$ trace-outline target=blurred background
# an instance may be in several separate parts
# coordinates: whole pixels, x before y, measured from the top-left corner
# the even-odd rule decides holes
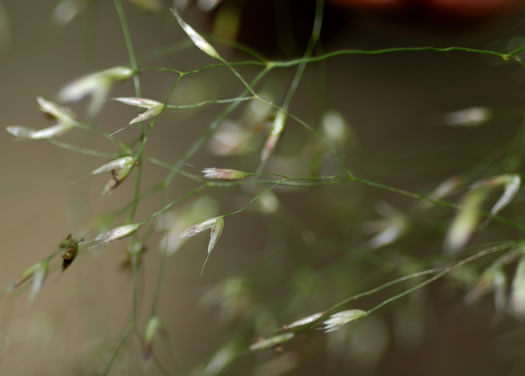
[[[447,208],[416,209],[421,203],[394,193],[348,182],[310,187],[278,187],[238,215],[226,218],[225,228],[201,278],[200,272],[206,253],[206,234],[178,244],[177,235],[193,223],[243,207],[259,190],[249,184],[226,188],[209,188],[175,206],[167,215],[140,233],[148,248],[138,274],[138,331],[143,334],[154,298],[163,244],[169,248],[157,313],[163,324],[163,332],[154,338],[154,353],[170,375],[380,375],[387,374],[464,375],[519,375],[524,369],[525,332],[519,316],[495,305],[492,294],[467,305],[465,297],[477,284],[492,259],[464,267],[436,283],[390,305],[354,325],[325,335],[322,330],[308,330],[277,349],[250,353],[249,345],[288,323],[327,308],[349,296],[407,274],[447,263],[462,256],[443,253],[444,234],[455,213]],[[522,63],[474,53],[403,52],[373,56],[344,55],[309,64],[289,110],[320,132],[357,176],[426,195],[450,177],[459,176],[468,184],[498,174],[522,172],[524,133],[524,73]],[[130,321],[133,285],[132,273],[121,267],[129,243],[123,240],[101,248],[85,248],[67,271],[52,270],[35,300],[28,303],[27,289],[4,297],[0,303],[0,371],[7,375],[103,375]],[[100,194],[109,176],[91,175],[91,171],[109,160],[77,153],[42,141],[20,141],[5,132],[0,138],[2,252],[0,262],[0,286],[6,287],[26,269],[58,249],[59,242],[69,233],[87,238],[123,222],[114,212],[132,201],[136,172],[107,197]],[[36,96],[56,101],[58,90],[80,76],[130,62],[114,2],[94,0],[38,1],[0,1],[0,103],[3,125],[50,126],[37,108]],[[302,56],[311,33],[316,1],[157,1],[122,1],[137,55],[143,96],[162,102],[175,83],[176,75],[159,67],[190,71],[215,62],[190,44],[168,9],[172,5],[231,62],[256,59],[234,46],[238,42],[270,60],[286,60]],[[508,52],[525,44],[524,8],[517,2],[439,2],[400,2],[333,1],[325,5],[321,40],[314,54],[344,49],[375,49],[416,46],[459,46]],[[260,152],[273,117],[272,110],[256,102],[245,102],[229,115],[205,145],[183,168],[196,176],[205,167],[225,167],[253,172],[258,168]],[[212,104],[197,108],[165,111],[152,129],[144,154],[174,165],[226,106]],[[296,177],[342,174],[342,170],[324,144],[292,119],[265,170]],[[239,96],[244,88],[228,69],[219,66],[181,79],[169,103],[184,104]],[[110,375],[160,375],[164,372],[144,358],[142,341],[130,335],[113,363]],[[179,174],[164,195],[157,191],[139,203],[137,219],[143,219],[197,185]],[[109,100],[90,123],[109,134],[121,129],[136,115],[135,109]],[[255,88],[279,105],[290,86],[295,68],[274,70]],[[474,250],[502,241],[520,239],[520,231],[494,221],[472,239]],[[76,130],[59,139],[79,147],[113,153],[120,151],[98,133]],[[143,162],[142,188],[152,187],[164,178],[168,170]],[[358,301],[345,308],[369,309],[412,283]],[[524,196],[520,193],[502,214],[520,222]],[[132,80],[114,84],[109,97],[135,96]],[[481,107],[482,119],[477,123],[457,119],[457,110]],[[140,127],[131,126],[118,133],[119,140],[136,146]],[[507,295],[516,272],[515,259],[504,267]],[[248,81],[261,71],[261,66],[248,65],[237,68]],[[81,119],[85,119],[86,100],[71,106]],[[377,237],[390,229],[396,236]],[[460,190],[449,201],[459,202]]]

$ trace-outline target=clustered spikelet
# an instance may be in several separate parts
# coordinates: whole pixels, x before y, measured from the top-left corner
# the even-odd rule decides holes
[[[210,235],[210,239],[208,247],[208,253],[211,253],[217,242],[221,234],[224,227],[224,218],[222,216],[218,217],[212,218],[197,224],[189,228],[178,236],[181,238],[186,238],[195,236],[201,232],[211,229]]]
[[[343,326],[356,321],[368,315],[366,311],[355,309],[351,310],[347,310],[338,312],[331,315],[323,323],[323,330],[326,332],[330,332],[338,330]]]
[[[205,178],[209,179],[228,180],[240,180],[245,178],[248,174],[244,172],[238,170],[221,168],[206,168],[202,170],[202,172]]]
[[[146,109],[147,110],[141,113],[130,121],[129,124],[132,125],[136,123],[148,120],[153,118],[160,114],[164,108],[164,104],[154,100],[144,98],[132,97],[117,97],[119,98],[114,98],[114,100],[124,104],[137,107]]]
[[[119,226],[97,236],[95,239],[96,242],[101,245],[118,240],[125,238],[135,233],[142,225],[135,223]]]
[[[203,231],[210,229],[210,238],[208,246],[207,256],[201,270],[201,274],[203,273],[206,263],[218,240],[222,233],[224,226],[224,217],[220,216],[218,217],[212,218],[205,221],[197,224],[189,228],[178,236],[181,238],[185,238],[192,237]]]
[[[136,163],[135,159],[130,156],[126,156],[111,161],[99,167],[92,172],[93,175],[97,174],[109,172],[111,173],[111,178],[105,186],[101,194],[106,194],[113,190],[125,180],[132,170]]]
[[[463,197],[460,203],[457,215],[451,224],[446,235],[444,246],[445,250],[454,253],[460,251],[467,243],[480,221],[481,215],[482,205],[485,200],[492,189],[503,186],[504,192],[490,210],[490,215],[497,215],[503,208],[509,204],[518,192],[521,184],[521,179],[519,175],[507,174],[484,179],[473,184],[468,192]],[[484,224],[488,224],[487,219]]]
[[[194,44],[199,49],[211,57],[216,59],[223,60],[213,46],[209,43],[198,33],[180,17],[178,12],[175,8],[171,10],[172,14],[174,15],[177,21],[183,30],[188,36]]]
[[[73,128],[78,126],[78,123],[74,117],[73,113],[67,109],[56,104],[41,97],[37,97],[37,101],[40,107],[40,109],[49,119],[57,121],[56,125],[50,127],[37,130],[23,126],[16,125],[6,127],[7,131],[15,137],[29,139],[47,139],[60,136],[68,132]]]
[[[88,108],[88,114],[93,115],[99,112],[106,99],[109,92],[112,86],[115,82],[126,80],[133,76],[133,71],[127,67],[116,67],[86,75],[66,85],[59,93],[59,99],[64,102],[76,102],[87,96],[91,96],[91,101]]]

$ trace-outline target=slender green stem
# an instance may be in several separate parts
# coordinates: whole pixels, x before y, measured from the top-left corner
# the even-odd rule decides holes
[[[339,302],[331,307],[327,310],[327,314],[335,312],[345,306],[349,303],[362,298],[368,296],[372,295],[390,287],[410,280],[420,278],[426,276],[430,274],[435,274],[443,270],[441,268],[434,268],[406,275],[390,281],[369,290],[356,294],[345,299]]]
[[[57,139],[52,138],[46,140],[53,145],[63,149],[90,156],[110,159],[117,158],[119,154],[113,153],[108,153],[82,147],[63,142]]]
[[[320,34],[322,26],[324,5],[324,0],[317,0],[316,3],[315,17],[310,40],[303,57],[303,59],[308,59],[310,58],[319,39]],[[285,98],[282,107],[286,112],[303,76],[306,66],[308,62],[305,60],[300,63],[296,71],[293,79]]]
[[[164,180],[164,184],[168,185],[175,176],[179,173],[182,168],[189,160],[202,146],[212,135],[221,122],[242,102],[240,101],[235,101],[229,106],[213,121],[205,132],[197,139],[177,162],[173,167],[170,172]],[[251,87],[255,86],[267,73],[269,69],[264,69],[254,78],[250,86]],[[248,91],[254,91],[246,89],[238,98],[243,98]]]
[[[113,353],[109,363],[108,364],[103,374],[104,376],[108,376],[113,366],[115,361],[119,354],[122,348],[125,344],[135,325],[131,324],[126,328],[114,352]]]
[[[307,63],[321,62],[336,57],[350,55],[370,56],[397,53],[430,52],[439,52],[443,53],[452,52],[460,52],[480,54],[495,56],[507,61],[514,57],[525,49],[525,45],[509,53],[505,53],[489,50],[477,49],[461,47],[447,47],[443,48],[429,47],[401,47],[373,50],[345,49],[330,52],[315,56],[304,56],[301,58],[282,61],[272,61],[260,59],[253,61],[227,62],[231,66],[238,66],[249,65],[266,66],[272,68],[288,68]],[[197,73],[215,67],[225,67],[226,63],[213,63],[188,72],[165,67],[145,67],[140,69],[139,72],[148,71],[164,71],[185,74]],[[185,45],[179,49],[192,46],[191,41],[185,41]]]
[[[130,65],[135,74],[134,73],[133,79],[136,97],[141,97],[141,86],[139,77],[137,73],[138,69],[134,48],[129,28],[121,0],[114,0],[114,5],[117,12],[128,52]],[[135,186],[135,199],[140,194],[140,190],[142,174],[142,169],[140,161],[141,157],[140,153],[137,153],[136,161],[140,164],[137,169],[137,174]],[[137,208],[137,204],[133,204],[131,208],[129,217],[130,221],[133,221]],[[145,134],[144,127],[142,127],[141,134],[142,141],[141,148],[144,148],[146,135]]]
[[[168,371],[162,364],[158,358],[155,351],[152,351],[152,357],[155,363],[155,364],[161,373],[165,376],[169,376],[170,374]],[[135,328],[135,332],[136,336],[139,340],[140,342],[143,347],[145,343],[141,333],[139,332],[137,328]]]
[[[207,187],[206,186],[205,184],[199,186],[187,193],[174,200],[167,204],[163,207],[155,212],[153,214],[143,221],[140,223],[143,225],[169,210],[174,206],[182,201],[183,201],[195,195]]]
[[[386,299],[377,305],[367,311],[370,314],[382,308],[387,305],[404,297],[412,293],[413,292],[422,288],[441,278],[453,270],[458,268],[466,264],[474,261],[478,259],[510,248],[515,243],[507,243],[497,246],[481,251],[458,262],[450,265],[446,267],[440,272],[428,279],[402,292],[391,297]]]
[[[126,45],[128,52],[130,64],[131,68],[135,74],[134,73],[133,79],[135,91],[135,95],[138,97],[141,97],[141,87],[140,80],[138,74],[138,69],[136,57],[132,40],[131,35],[121,0],[114,0],[114,5],[118,15],[122,31],[124,35]]]
[[[226,60],[221,57],[219,59],[235,76],[235,77],[239,79],[243,85],[252,96],[257,96],[257,95],[252,87],[235,68]]]
[[[306,59],[311,57],[320,34],[323,16],[324,0],[317,0],[316,5],[314,21],[311,37],[303,57]],[[298,65],[295,73],[282,105],[279,110],[280,111],[288,112],[288,108],[295,93],[302,79],[307,63],[305,60]],[[262,160],[257,170],[258,174],[262,172],[266,166],[268,159],[267,157]],[[272,134],[268,137],[275,137],[280,138],[281,129],[277,135]],[[273,150],[269,149],[267,150],[268,156]],[[273,67],[273,65],[269,63],[268,67]],[[283,128],[284,124],[280,126]]]
[[[139,164],[137,176],[137,180],[135,192],[135,198],[139,197],[140,191],[140,185],[142,170],[142,158],[144,149],[146,144],[148,140],[149,133],[158,119],[160,115],[164,112],[167,103],[171,97],[177,85],[181,79],[181,76],[179,76],[170,89],[170,90],[164,101],[164,105],[160,114],[151,122],[145,127],[142,127],[141,136],[141,142],[138,149],[136,154],[135,159]],[[130,219],[133,220],[138,206],[139,200],[136,200],[131,209],[130,214]]]
[[[132,305],[131,322],[136,325],[138,313],[138,266],[135,258],[133,258],[131,262],[132,274]],[[132,240],[129,246],[131,246],[135,240]],[[134,257],[136,256],[131,256]]]
[[[259,98],[254,96],[245,96],[243,97],[227,98],[223,99],[207,100],[199,102],[192,104],[184,104],[180,105],[172,104],[168,104],[166,107],[169,109],[193,109],[197,108],[202,107],[209,104],[220,104],[235,103],[253,100]]]
[[[327,140],[316,130],[305,121],[300,118],[296,115],[290,112],[287,113],[289,117],[297,122],[302,126],[309,132],[321,141],[328,149],[335,158],[340,166],[345,172],[349,179],[353,181],[355,178],[351,171],[346,165],[344,161],[335,148],[334,145]],[[278,111],[283,109],[283,107],[277,105],[271,101],[265,99],[259,96],[258,99],[266,103],[270,106]]]
[[[231,69],[232,67],[241,66],[261,66],[266,68],[267,64],[262,62],[256,61],[247,61],[231,62],[222,60],[221,59],[222,63],[214,63],[202,66],[198,68],[192,70],[186,71],[179,70],[174,68],[162,67],[144,67],[140,69],[140,72],[152,71],[165,72],[169,72],[179,74],[184,76],[188,76],[194,74],[200,73],[210,69],[217,68],[227,68]]]
[[[210,40],[215,41],[245,53],[246,54],[251,56],[257,60],[257,62],[262,63],[259,65],[265,65],[267,59],[255,50],[245,45],[239,43],[235,40],[230,39],[221,37],[217,35],[212,34],[205,37]],[[230,64],[238,64],[234,62]]]
[[[156,287],[155,285],[154,295],[152,303],[151,316],[152,317],[156,316],[159,302],[162,285],[162,280],[163,282],[167,253],[167,241],[164,241],[163,248],[161,251],[161,254],[159,258],[159,264],[157,276]],[[162,194],[162,200],[163,206],[165,206],[166,196],[166,188],[164,187]],[[162,218],[163,225],[162,228],[164,228],[166,232],[170,230],[166,230],[165,222],[166,222],[165,218]]]
[[[241,213],[247,209],[258,199],[263,195],[266,193],[271,191],[279,185],[283,183],[287,179],[283,179],[273,183],[271,186],[264,190],[259,193],[250,199],[247,204],[246,204],[242,207],[229,213],[223,215],[224,217],[228,216],[232,216]]]
[[[481,258],[509,249],[516,245],[516,242],[505,242],[505,243],[480,251],[457,262],[448,265],[444,267],[434,268],[409,274],[390,281],[368,290],[351,296],[335,304],[326,310],[317,318],[307,325],[302,327],[292,328],[291,331],[296,332],[304,331],[317,325],[326,319],[330,315],[338,311],[348,304],[359,299],[375,294],[388,288],[407,281],[420,278],[430,274],[434,274],[433,276],[416,285],[405,290],[383,301],[367,311],[368,315],[397,300],[414,292],[434,282],[443,277],[452,271],[464,265],[475,261]],[[284,331],[288,330],[285,326]]]
[[[90,2],[88,8],[89,16],[89,20],[85,26],[84,36],[86,53],[86,71],[91,71],[96,64],[95,63],[97,55],[96,52],[96,46],[98,39],[93,37],[96,33],[99,25],[100,13],[100,5],[99,0],[95,0]]]
[[[433,204],[458,210],[461,210],[462,206],[442,200],[435,200],[428,196],[412,192],[381,183],[375,182],[364,178],[356,177],[355,176],[354,181],[362,184],[382,190],[394,193],[416,200],[429,202]],[[525,231],[525,224],[520,223],[497,215],[493,215],[489,212],[485,211],[480,211],[480,214],[485,217],[510,226],[515,228],[521,231]]]
[[[350,183],[354,182],[378,189],[397,194],[418,201],[425,201],[441,207],[457,210],[461,210],[461,205],[442,200],[437,200],[426,195],[413,192],[370,180],[365,178],[345,175],[339,175],[335,176],[305,177],[290,178],[289,176],[278,184],[285,186],[306,187],[312,187],[329,184]],[[222,187],[226,188],[246,184],[246,182],[241,180],[235,181],[208,181],[200,176],[181,171],[181,174],[191,179],[202,183],[209,187]],[[525,224],[510,219],[499,215],[493,215],[487,211],[480,211],[481,215],[486,218],[490,218],[498,222],[515,228],[521,231],[525,231]],[[155,158],[147,158],[151,163],[169,169],[174,169],[172,165],[161,161]],[[274,184],[276,180],[270,179],[255,179],[250,181],[253,184]]]
[[[375,50],[344,49],[331,52],[322,55],[311,57],[306,57],[285,61],[274,61],[269,64],[275,67],[282,68],[289,67],[304,63],[312,63],[326,60],[334,57],[348,55],[360,55],[364,56],[369,55],[380,55],[392,53],[417,52],[459,52],[483,54],[498,57],[507,60],[519,52],[514,51],[510,53],[504,53],[488,50],[460,47],[447,47],[443,48],[429,47],[398,47],[396,48],[390,48]]]
[[[137,161],[139,165],[137,169],[136,168],[137,172],[135,183],[135,190],[134,199],[130,209],[129,218],[129,222],[134,222],[134,220],[137,210],[139,201],[138,198],[140,194],[141,189],[141,185],[142,175],[143,169],[141,165],[141,160],[140,155]]]

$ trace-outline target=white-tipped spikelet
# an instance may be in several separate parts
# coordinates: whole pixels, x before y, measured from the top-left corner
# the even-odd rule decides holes
[[[490,119],[491,115],[491,111],[487,108],[483,107],[473,107],[465,109],[448,113],[443,116],[443,120],[445,124],[453,126],[470,127],[478,126],[486,122]]]
[[[274,336],[260,340],[250,346],[250,350],[254,351],[259,350],[267,349],[275,347],[289,341],[294,338],[294,333],[290,332],[285,333]]]
[[[214,218],[218,213],[218,205],[215,199],[205,196],[196,200],[190,205],[166,213],[158,217],[156,221],[156,228],[163,233],[159,250],[170,255],[180,249],[183,244],[187,242],[189,238],[181,238],[180,234],[194,224],[204,220],[206,218]]]
[[[223,60],[213,46],[209,43],[198,33],[189,25],[181,18],[177,10],[174,8],[170,10],[174,16],[181,27],[191,40],[195,46],[208,55],[213,58]]]
[[[72,127],[67,126],[63,124],[59,124],[54,126],[38,130],[37,130],[23,126],[9,126],[5,129],[15,137],[29,139],[47,139],[57,137],[62,135],[70,131]]]
[[[224,226],[224,216],[218,216],[197,224],[191,227],[179,235],[180,238],[185,238],[192,237],[206,230],[211,229],[210,234],[210,240],[208,246],[208,253],[202,268],[201,275],[210,255],[222,233]]]
[[[216,218],[211,218],[192,226],[188,229],[180,234],[179,237],[182,238],[189,238],[209,229],[213,227],[221,217],[214,217]]]
[[[386,202],[381,201],[376,206],[376,210],[383,218],[376,220],[366,222],[363,226],[364,230],[376,234],[368,241],[368,245],[373,249],[383,247],[392,243],[398,240],[407,233],[410,224],[407,215],[396,209]]]
[[[521,179],[519,175],[515,174],[505,174],[486,179],[474,184],[473,188],[496,188],[503,185],[504,189],[503,193],[498,200],[491,209],[490,212],[492,215],[496,215],[498,213],[506,206],[511,202],[518,192],[521,184]]]
[[[206,168],[202,170],[202,172],[205,178],[209,179],[226,180],[240,180],[245,178],[248,174],[242,171],[232,169],[220,168]]]
[[[33,301],[36,296],[41,289],[47,276],[48,272],[48,260],[36,264],[37,266],[33,272],[32,283],[31,290],[29,296],[29,301]]]
[[[141,225],[137,223],[132,223],[134,224],[129,224],[116,227],[111,230],[104,233],[98,235],[95,239],[96,243],[103,244],[122,239],[127,237],[135,233],[141,226]]]
[[[92,171],[92,174],[98,174],[108,172],[110,172],[112,176],[111,178],[105,186],[101,194],[106,194],[116,187],[125,180],[132,170],[136,163],[135,159],[130,156],[126,156],[114,160],[107,163]]]
[[[52,102],[47,100],[42,97],[37,97],[37,102],[39,105],[41,111],[54,119],[56,119],[59,123],[75,125],[77,124],[77,121],[75,120],[71,111]]]
[[[119,97],[114,99],[115,101],[132,106],[138,107],[147,109],[134,118],[129,122],[130,125],[147,120],[151,119],[155,117],[162,112],[164,108],[164,104],[154,100],[144,98],[134,97]]]
[[[71,112],[67,109],[56,104],[41,97],[37,97],[37,101],[42,112],[49,117],[57,121],[57,124],[53,126],[37,130],[23,126],[8,126],[6,129],[9,133],[16,137],[30,139],[47,139],[60,136],[68,132],[74,127],[78,126],[78,123]]]
[[[180,238],[185,238],[192,237],[196,235],[201,232],[211,229],[210,237],[210,241],[208,247],[208,253],[211,253],[217,242],[223,230],[224,226],[224,218],[221,216],[212,218],[191,227],[179,235]]]
[[[222,233],[224,226],[224,218],[222,217],[217,217],[217,219],[214,224],[211,228],[210,236],[210,240],[208,246],[208,254],[210,254],[214,248],[218,240]]]
[[[366,311],[355,309],[351,310],[347,310],[338,312],[331,315],[328,319],[323,322],[323,330],[326,332],[330,332],[338,330],[343,326],[347,324],[352,323],[368,315]]]
[[[107,97],[109,91],[114,82],[121,81],[131,78],[133,75],[133,71],[127,67],[115,67],[102,71],[93,73],[82,77],[66,85],[59,93],[60,100],[67,102],[72,102],[77,101],[87,96],[91,96],[91,102],[88,109],[89,114],[92,115],[96,114],[101,108]]]
[[[480,298],[489,293],[494,291],[494,299],[496,310],[502,311],[505,309],[507,297],[506,286],[506,277],[501,264],[494,264],[483,272],[476,284],[465,296],[465,302],[468,304],[472,304],[478,302]]]
[[[119,169],[128,168],[132,167],[134,163],[134,158],[130,156],[125,156],[127,157],[122,157],[111,161],[99,167],[93,171],[92,170],[92,174],[98,174],[107,172],[111,172],[113,170]]]
[[[519,175],[515,174],[506,174],[489,178],[479,181],[472,185],[470,191],[465,194],[460,204],[460,208],[447,233],[445,241],[445,249],[452,252],[460,250],[467,242],[478,224],[480,215],[481,206],[491,189],[497,188],[503,186],[504,192],[490,210],[490,215],[496,215],[511,202],[518,192],[521,184],[521,179]],[[485,225],[489,222],[489,218],[482,224]]]
[[[117,98],[113,98],[113,100],[132,106],[148,109],[163,104],[159,102],[151,99],[150,99],[138,97],[115,97]]]
[[[347,127],[345,120],[339,112],[329,111],[324,113],[321,120],[321,127],[322,134],[325,138],[331,145],[338,146],[342,146],[345,142],[348,136]]]
[[[198,234],[199,233],[207,230],[214,226],[216,222],[219,217],[215,217],[194,225],[189,228],[183,232],[178,236],[181,238],[185,238],[192,237]]]
[[[511,307],[510,307],[513,314],[522,319],[525,319],[525,256],[522,256],[518,264],[513,280],[512,284],[512,288],[510,300]]]
[[[32,283],[31,288],[29,295],[29,301],[33,301],[36,296],[41,289],[46,278],[48,273],[48,260],[45,260],[32,265],[26,269],[18,280],[10,284],[6,292],[10,292],[16,288],[23,284],[30,279],[32,279]]]
[[[153,342],[154,338],[161,327],[161,320],[156,316],[154,316],[149,319],[145,329],[144,340],[144,357],[147,362],[150,358],[153,350]]]
[[[273,122],[270,134],[267,139],[263,148],[261,155],[261,161],[264,162],[267,160],[273,151],[285,127],[286,117],[286,112],[282,109],[277,112],[274,122]]]
[[[481,205],[487,194],[486,189],[476,189],[466,193],[460,203],[460,208],[457,214],[447,232],[444,244],[445,250],[451,253],[455,253],[461,250],[465,246],[479,222],[480,216]]]
[[[505,274],[503,270],[497,269],[494,274],[492,281],[492,287],[494,290],[494,305],[497,311],[503,312],[506,308],[508,299],[507,290],[507,279]]]
[[[458,176],[453,176],[440,183],[428,196],[432,200],[441,200],[457,191],[464,183],[464,179]],[[419,209],[424,210],[429,208],[434,204],[428,201],[418,201],[418,205]]]
[[[318,312],[293,322],[284,326],[285,331],[286,330],[295,329],[303,327],[310,325],[319,319],[324,315],[324,313]]]

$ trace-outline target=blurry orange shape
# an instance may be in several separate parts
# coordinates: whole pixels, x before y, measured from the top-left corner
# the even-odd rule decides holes
[[[328,0],[332,3],[346,5],[350,7],[359,7],[380,8],[386,8],[398,6],[406,4],[406,1],[400,0]]]
[[[437,11],[448,13],[452,15],[467,16],[480,16],[498,12],[524,3],[524,0],[328,0],[328,2],[335,4],[339,4],[351,7],[384,8],[398,8],[404,6],[423,5]]]
[[[524,4],[524,0],[425,0],[426,3],[437,10],[443,11],[454,14],[470,16],[483,15],[498,12],[520,4]]]

